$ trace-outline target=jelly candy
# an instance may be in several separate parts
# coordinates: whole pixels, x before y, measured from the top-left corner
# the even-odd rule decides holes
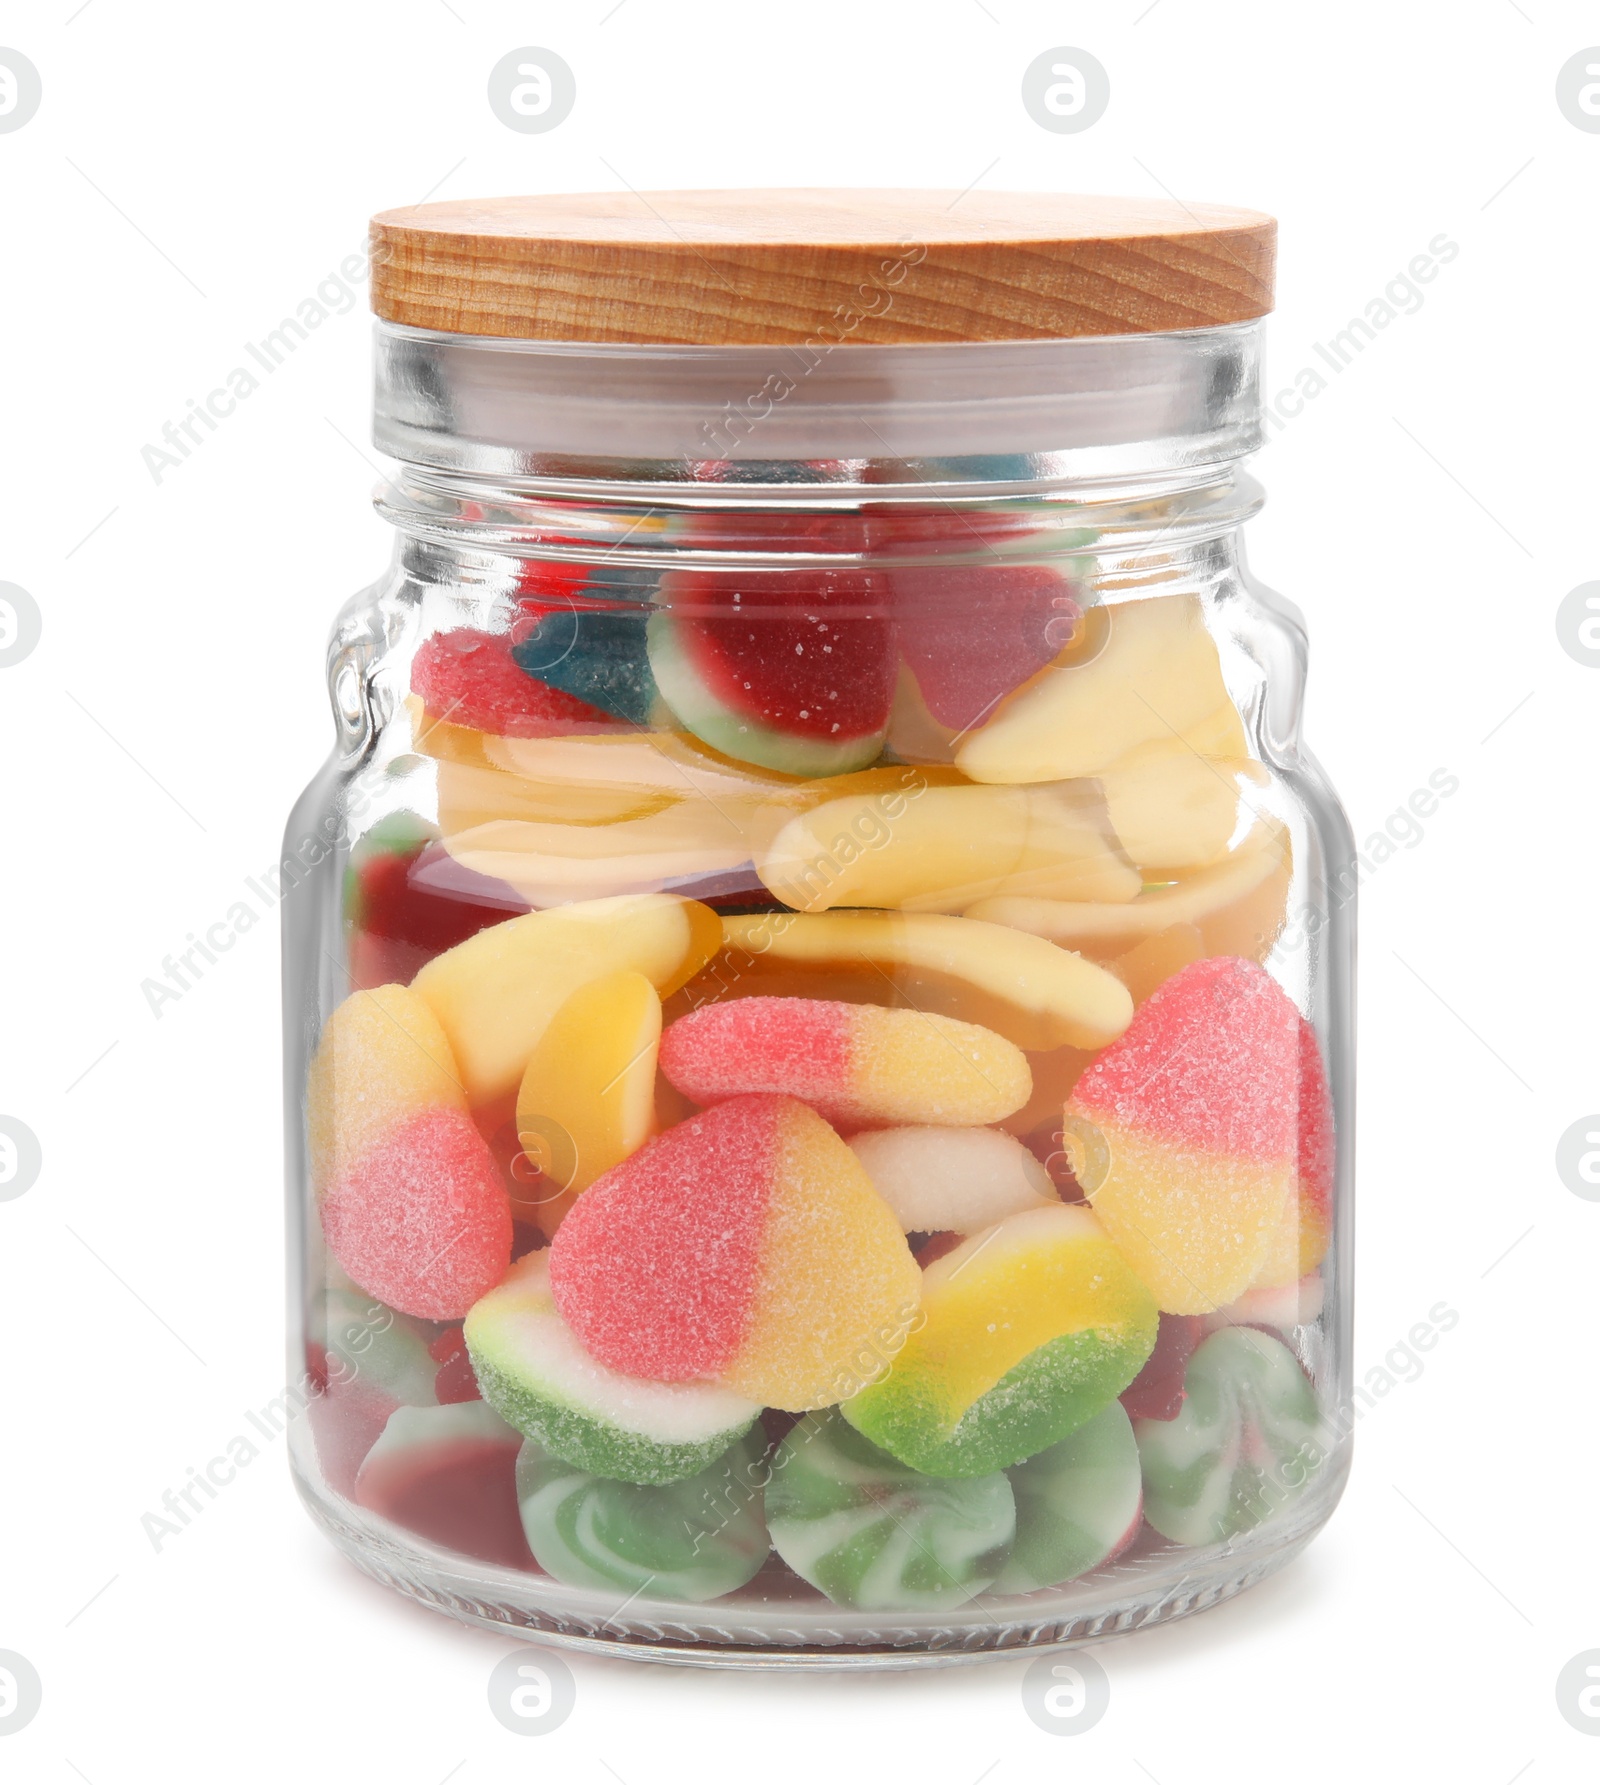
[[[1133,1002],[1125,986],[1104,968],[1020,930],[963,917],[926,913],[852,912],[814,915],[772,914],[724,918],[725,945],[737,970],[744,962],[789,963],[814,969],[829,962],[870,969],[885,978],[917,1008],[951,1014],[993,1029],[1023,1049],[1050,1049],[1065,1045],[1098,1050],[1122,1034],[1133,1015]]]
[[[1292,1002],[1263,969],[1250,961],[1225,957],[1198,961],[1171,978],[1141,1006],[1126,1034],[1082,1074],[1066,1109],[1078,1176],[1106,1230],[1166,1313],[1202,1313],[1232,1302],[1256,1277],[1268,1256],[1295,1178],[1300,1018]]]
[[[752,1578],[771,1550],[762,1514],[765,1439],[755,1430],[694,1476],[660,1485],[636,1485],[581,1471],[529,1440],[523,1448],[515,1471],[524,1531],[538,1565],[556,1579],[573,1586],[613,1590],[631,1600],[636,1597],[704,1602],[734,1591]]]
[[[575,703],[635,726],[651,724],[659,698],[646,652],[647,608],[583,604],[582,600],[554,605],[524,601],[514,632],[510,655],[520,671],[543,682]]]
[[[948,1127],[920,1125],[873,1130],[856,1135],[848,1143],[906,1232],[973,1234],[1011,1214],[1057,1202],[1049,1172],[1020,1142],[1005,1132],[983,1127]]]
[[[489,928],[429,963],[418,975],[413,989],[428,1002],[449,1040],[472,1106],[493,1102],[516,1089],[536,1044],[559,1006],[581,985],[612,972],[635,969],[664,993],[687,981],[714,952],[721,938],[720,919],[703,905],[665,894],[642,894],[532,913]]]
[[[801,776],[833,775],[864,767],[878,756],[887,729],[896,668],[893,628],[886,615],[873,612],[884,601],[883,579],[863,572],[820,570],[747,573],[672,572],[662,581],[662,609],[649,622],[649,656],[656,680],[669,706],[687,729],[728,756]]]
[[[1017,1524],[1012,1484],[997,1470],[967,1479],[939,1479],[919,1474],[863,1437],[834,1410],[802,1419],[774,1454],[766,1495],[766,1515],[773,1546],[790,1568],[836,1604],[864,1611],[935,1609],[958,1606],[988,1588],[1005,1561]]]
[[[879,1373],[902,1342],[917,1308],[921,1277],[897,1223],[850,1150],[817,1114],[788,1096],[741,1096],[667,1130],[584,1192],[564,1219],[551,1246],[550,1279],[557,1304],[582,1346],[610,1369],[666,1383],[720,1381],[753,1401],[797,1412],[830,1404]]]
[[[661,1070],[672,1084],[702,1106],[751,1092],[779,1093],[804,1100],[831,1122],[852,1124],[916,1122],[964,1126],[1003,1119],[1028,1099],[1032,1080],[1024,1054],[1004,1038],[971,1024],[919,1012],[812,999],[751,997],[703,1007],[674,1021],[661,1040]]]
[[[322,1336],[308,1345],[308,1366],[316,1390],[307,1409],[320,1467],[326,1480],[339,1494],[351,1494],[358,1468],[394,1411],[401,1405],[427,1406],[435,1403],[435,1367],[418,1329],[406,1317],[352,1288],[328,1288],[319,1321],[313,1311],[312,1329]]]
[[[458,1319],[505,1274],[511,1255],[512,1220],[505,1188],[485,1141],[464,1111],[436,1106],[398,1122],[333,1179],[322,1202],[322,1227],[335,1258],[357,1284],[397,1310],[431,1320]]]
[[[1016,1502],[1016,1534],[1008,1559],[994,1583],[996,1593],[1023,1593],[1070,1581],[1115,1559],[1137,1536],[1143,1515],[1139,1450],[1127,1413],[1114,1401],[1064,1440],[1008,1471]]]
[[[1295,1282],[1267,1287],[1253,1287],[1225,1308],[1197,1318],[1203,1333],[1231,1326],[1252,1326],[1275,1329],[1287,1333],[1297,1326],[1315,1322],[1322,1314],[1326,1299],[1326,1286],[1320,1274],[1314,1273]]]
[[[514,659],[512,637],[467,627],[433,635],[421,644],[412,663],[411,686],[431,721],[515,737],[536,737],[566,732],[616,728],[611,714],[525,672]]]
[[[923,1276],[924,1318],[882,1379],[843,1404],[844,1417],[867,1437],[913,1467],[934,1475],[971,1476],[1012,1465],[1062,1440],[1116,1398],[1136,1376],[1156,1341],[1157,1314],[1149,1294],[1121,1258],[1093,1215],[1081,1207],[1057,1206],[1014,1214],[935,1262]]]
[[[524,1537],[516,1500],[515,1467],[520,1437],[479,1400],[455,1405],[396,1410],[366,1457],[354,1482],[355,1502],[442,1547],[500,1566],[527,1569],[532,1560]]]
[[[558,1311],[550,1287],[550,1251],[531,1252],[514,1266],[502,1284],[474,1307],[465,1324],[465,1338],[483,1397],[508,1422],[551,1454],[585,1472],[642,1484],[662,1484],[696,1475],[726,1451],[756,1420],[760,1407],[722,1387],[703,1383],[669,1383],[628,1377],[597,1362],[576,1339]]]
[[[452,1325],[428,1346],[430,1358],[438,1365],[433,1387],[435,1399],[442,1405],[463,1403],[481,1398],[461,1325]]]
[[[356,989],[409,980],[427,960],[490,925],[527,910],[527,903],[509,886],[454,867],[438,842],[436,828],[412,814],[401,812],[380,819],[353,847],[344,880],[344,915],[350,931],[350,980]]]
[[[1257,765],[1236,759],[1217,760],[1200,755],[1187,743],[1168,735],[1140,745],[1102,772],[1098,777],[1112,831],[1126,856],[1146,871],[1184,872],[1204,868],[1224,856],[1238,826],[1243,798],[1258,797],[1265,775]],[[1104,895],[1054,894],[1058,897],[1095,897]]]
[[[877,906],[919,911],[958,912],[982,899],[1000,896],[1030,896],[1110,902],[1132,901],[1142,888],[1141,876],[1119,850],[1096,788],[1083,783],[1061,787],[926,786],[908,791],[898,817],[883,816],[884,795],[874,791],[851,793],[793,818],[756,859],[761,878],[773,895],[795,909],[811,912],[838,906]]]
[[[1276,1339],[1251,1328],[1236,1327],[1213,1333],[1197,1348],[1186,1369],[1184,1406],[1171,1421],[1140,1420],[1135,1428],[1143,1470],[1146,1519],[1161,1535],[1178,1544],[1197,1546],[1221,1542],[1255,1527],[1300,1496],[1324,1459],[1327,1442],[1312,1389],[1295,1355]]]
[[[1082,612],[1061,575],[1050,567],[989,561],[966,565],[898,568],[888,573],[901,619],[900,649],[930,715],[940,725],[962,734],[983,723],[1003,698],[1057,657]],[[968,531],[967,542],[981,549],[983,541]]]
[[[1156,1345],[1139,1374],[1120,1397],[1121,1404],[1130,1417],[1163,1420],[1175,1418],[1182,1407],[1184,1396],[1184,1374],[1189,1358],[1205,1333],[1205,1321],[1201,1316],[1164,1314],[1160,1318]]]
[[[641,1146],[654,1128],[657,1049],[661,1031],[661,1003],[650,980],[636,972],[607,975],[577,989],[559,1008],[531,1055],[517,1098],[517,1132],[527,1159],[564,1194],[566,1203]],[[565,1207],[540,1209],[540,1226],[552,1235]]]
[[[1198,596],[1170,595],[1106,606],[1092,618],[1087,656],[1047,668],[966,739],[955,756],[956,765],[972,780],[990,782],[1042,782],[1098,776],[1143,743],[1177,738],[1205,756],[1246,756],[1243,727],[1228,697],[1217,654]]]
[[[1253,1284],[1265,1288],[1287,1286],[1315,1271],[1326,1253],[1331,1233],[1335,1159],[1332,1097],[1315,1029],[1302,1018],[1299,1027],[1299,1074],[1297,1108],[1297,1194],[1288,1199],[1264,1263]]]
[[[968,908],[967,917],[1026,931],[1099,961],[1110,961],[1180,926],[1197,931],[1203,955],[1229,954],[1264,961],[1284,924],[1292,858],[1287,833],[1275,825],[1261,824],[1221,860],[1178,881],[1147,890],[1131,902],[1119,904],[1006,897],[983,900]]]
[[[351,994],[328,1016],[309,1069],[306,1104],[308,1146],[313,1184],[319,1194],[404,1119],[429,1109],[465,1111],[466,1100],[449,1040],[426,1003],[405,986],[383,985]]]

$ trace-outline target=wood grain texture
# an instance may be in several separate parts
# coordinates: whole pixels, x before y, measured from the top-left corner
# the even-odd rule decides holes
[[[1156,332],[1242,322],[1265,314],[1272,305],[1276,224],[1260,212],[1174,202],[1058,194],[864,190],[566,194],[437,203],[381,213],[372,220],[372,304],[384,320],[443,332],[579,342],[704,344],[901,343],[1005,340]]]

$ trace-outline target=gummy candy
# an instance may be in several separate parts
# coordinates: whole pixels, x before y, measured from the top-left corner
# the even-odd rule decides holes
[[[874,1442],[928,1475],[972,1476],[1019,1462],[1069,1435],[1118,1396],[1136,1376],[1156,1341],[1157,1313],[1151,1297],[1120,1257],[1093,1214],[1081,1207],[1057,1206],[1021,1212],[970,1238],[926,1270],[922,1293],[924,1318],[882,1379],[843,1404],[844,1417]]]
[[[618,605],[586,605],[579,600],[554,606],[525,601],[513,632],[510,656],[519,670],[544,682],[577,705],[638,727],[649,725],[654,716],[659,697],[646,652],[647,610],[638,606],[632,611]]]
[[[1070,1581],[1115,1559],[1137,1536],[1142,1517],[1142,1488],[1139,1452],[1127,1413],[1114,1401],[1064,1440],[1008,1471],[1016,1502],[1016,1532],[1010,1555],[993,1585],[998,1594],[1022,1593]]]
[[[461,1403],[481,1398],[461,1325],[452,1325],[428,1346],[430,1358],[438,1365],[433,1386],[435,1399],[442,1405]]]
[[[550,1250],[550,1279],[557,1305],[583,1347],[611,1370],[673,1383],[719,1381],[758,1403],[798,1412],[831,1403],[880,1373],[901,1344],[917,1308],[921,1277],[897,1223],[850,1150],[818,1115],[789,1096],[737,1096],[665,1132],[584,1192],[562,1222]]]
[[[771,1550],[762,1514],[765,1439],[755,1430],[693,1476],[661,1485],[636,1485],[581,1471],[529,1440],[523,1446],[515,1471],[523,1525],[530,1549],[542,1569],[569,1585],[615,1591],[625,1596],[704,1602],[726,1594],[749,1582]]]
[[[514,737],[536,737],[575,731],[616,728],[611,714],[524,671],[515,661],[512,637],[465,627],[432,636],[421,644],[412,663],[411,685],[429,720]]]
[[[1297,1108],[1297,1194],[1288,1199],[1264,1263],[1252,1286],[1266,1288],[1287,1286],[1315,1271],[1326,1253],[1331,1233],[1335,1159],[1332,1098],[1318,1038],[1312,1026],[1302,1018],[1299,1027],[1299,1074]]]
[[[1141,1006],[1123,1039],[1106,1050],[1079,1078],[1066,1110],[1081,1182],[1111,1237],[1166,1313],[1202,1313],[1231,1302],[1253,1281],[1266,1261],[1296,1175],[1300,1018],[1292,1002],[1263,969],[1250,961],[1227,957],[1198,961],[1171,978]]]
[[[896,667],[893,627],[886,615],[876,612],[885,598],[882,578],[860,571],[818,570],[745,573],[671,572],[662,580],[662,609],[649,622],[649,656],[662,695],[685,728],[729,756],[800,776],[834,775],[865,766],[878,756],[887,728]]]
[[[725,1388],[705,1383],[644,1381],[609,1369],[586,1353],[558,1312],[550,1288],[550,1252],[531,1253],[513,1268],[502,1284],[474,1307],[465,1323],[465,1338],[484,1399],[505,1419],[550,1454],[585,1472],[639,1484],[662,1484],[695,1476],[722,1455],[755,1421],[760,1408]]]
[[[1090,649],[1083,661],[1068,660],[1044,670],[963,742],[954,761],[970,779],[989,782],[1044,782],[1098,776],[1143,743],[1177,738],[1203,755],[1241,757],[1247,754],[1243,729],[1224,685],[1216,646],[1207,628],[1200,599],[1192,595],[1169,595],[1105,606],[1085,632]]]
[[[307,1408],[319,1463],[327,1482],[343,1495],[351,1494],[358,1468],[392,1414],[401,1405],[427,1406],[435,1403],[435,1367],[421,1335],[410,1320],[352,1288],[328,1288],[319,1320],[314,1310],[311,1328],[322,1336],[308,1344],[308,1371],[317,1390]]]
[[[1004,1038],[971,1024],[919,1012],[812,999],[754,997],[706,1006],[674,1021],[661,1040],[661,1069],[670,1082],[700,1105],[748,1093],[769,1092],[800,1098],[832,1122],[857,1124],[915,1122],[962,1126],[1000,1120],[1027,1101],[1032,1081],[1024,1054]]]
[[[516,1115],[518,1138],[530,1162],[564,1194],[564,1206],[541,1208],[539,1225],[552,1236],[572,1198],[644,1144],[654,1127],[657,1050],[661,1032],[661,1004],[653,985],[642,973],[626,972],[605,976],[577,989],[559,1009],[533,1051],[519,1089]]]
[[[1138,746],[1098,776],[1113,834],[1130,860],[1149,871],[1190,872],[1212,864],[1224,855],[1238,826],[1244,800],[1258,798],[1265,773],[1256,764],[1234,759],[1217,760],[1202,755],[1182,740],[1167,735]]]
[[[1186,1369],[1184,1406],[1171,1421],[1140,1420],[1135,1428],[1143,1470],[1146,1519],[1171,1542],[1192,1546],[1221,1542],[1255,1527],[1299,1497],[1325,1458],[1326,1442],[1313,1392],[1296,1356],[1279,1341],[1253,1328],[1235,1327],[1213,1333],[1197,1348]]]
[[[581,985],[612,972],[636,969],[664,993],[687,981],[714,952],[721,938],[720,919],[702,904],[663,894],[638,894],[537,912],[488,928],[428,964],[417,976],[413,987],[428,1003],[450,1041],[470,1103],[477,1108],[515,1090],[536,1044],[561,1003]]]
[[[919,1009],[945,1012],[992,1029],[1020,1047],[1032,1050],[1071,1046],[1097,1050],[1123,1034],[1134,1012],[1127,988],[1104,968],[1020,930],[963,917],[926,913],[852,912],[805,915],[782,913],[724,918],[724,945],[739,972],[746,962],[789,963],[813,969],[830,962],[870,969],[885,978]]]
[[[773,895],[795,909],[812,912],[839,906],[876,906],[918,911],[960,911],[982,899],[1001,896],[1030,896],[1110,902],[1132,901],[1142,889],[1141,876],[1119,850],[1097,790],[1088,783],[1060,787],[924,786],[908,791],[897,816],[887,816],[882,792],[851,792],[792,819],[756,859],[761,878]]]
[[[359,1504],[445,1548],[497,1565],[525,1569],[532,1563],[517,1510],[514,1466],[521,1438],[479,1400],[461,1404],[424,1408],[402,1407],[393,1414],[356,1475],[352,1497]]]
[[[921,1125],[864,1131],[848,1143],[906,1232],[973,1234],[1011,1214],[1057,1202],[1049,1172],[1020,1142],[1005,1132],[983,1127],[947,1127]]]
[[[1012,1485],[996,1470],[968,1479],[939,1479],[920,1474],[872,1443],[833,1411],[805,1417],[784,1440],[774,1457],[766,1494],[766,1515],[773,1546],[789,1567],[838,1605],[869,1611],[948,1608],[960,1605],[988,1587],[1005,1562],[1017,1524]]]
[[[1139,1374],[1119,1398],[1129,1417],[1163,1420],[1175,1418],[1184,1404],[1184,1374],[1188,1360],[1206,1331],[1204,1318],[1199,1316],[1162,1313],[1155,1347]]]
[[[428,1320],[458,1319],[504,1275],[511,1259],[512,1221],[506,1191],[484,1139],[463,1110],[435,1106],[396,1123],[332,1179],[322,1203],[322,1226],[335,1258],[355,1282],[393,1308]]]

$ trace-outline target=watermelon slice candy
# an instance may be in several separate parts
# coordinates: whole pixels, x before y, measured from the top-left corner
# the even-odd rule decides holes
[[[425,639],[412,662],[411,686],[431,720],[510,737],[541,737],[617,730],[613,715],[519,667],[514,655],[514,636],[460,627]]]

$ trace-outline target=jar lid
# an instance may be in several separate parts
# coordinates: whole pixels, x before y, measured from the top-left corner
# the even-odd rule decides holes
[[[372,305],[384,321],[434,332],[543,341],[701,345],[952,343],[1102,337],[1202,329],[1258,319],[1272,307],[1276,223],[1257,211],[1168,201],[1050,193],[818,189],[540,195],[439,202],[381,213],[372,219]]]

